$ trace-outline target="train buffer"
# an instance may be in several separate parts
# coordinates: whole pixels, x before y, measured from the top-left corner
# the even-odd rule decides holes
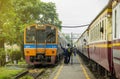
[[[95,79],[95,78],[88,68],[87,68],[81,60],[81,58],[77,55],[75,56],[73,56],[73,64],[69,63],[70,64],[65,64],[62,62],[55,70],[51,75],[49,78],[50,79]]]

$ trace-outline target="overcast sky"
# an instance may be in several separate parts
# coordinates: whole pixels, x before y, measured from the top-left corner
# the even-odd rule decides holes
[[[108,2],[108,0],[43,0],[41,1],[48,2],[54,2],[56,5],[57,12],[59,16],[59,18],[62,22],[62,25],[65,26],[74,26],[74,25],[76,26],[90,24],[91,22],[98,14],[105,6]],[[70,32],[77,33],[81,33],[87,28],[85,27],[82,27],[78,28],[70,29],[66,28],[62,28],[62,32],[67,33],[72,33]]]

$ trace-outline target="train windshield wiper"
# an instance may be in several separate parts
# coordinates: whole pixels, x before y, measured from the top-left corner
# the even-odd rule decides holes
[[[50,42],[54,42],[55,38],[54,40],[55,35],[53,31],[52,31],[48,33],[46,37],[47,37],[47,42],[52,43]]]

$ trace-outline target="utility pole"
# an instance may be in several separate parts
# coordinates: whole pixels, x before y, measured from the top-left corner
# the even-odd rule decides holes
[[[65,33],[65,36],[68,36],[70,38],[68,39],[70,44],[72,45],[70,46],[73,46],[75,42],[79,37],[81,34],[82,33],[76,33],[70,32],[72,33]]]
[[[73,47],[73,33],[71,31],[71,47]]]

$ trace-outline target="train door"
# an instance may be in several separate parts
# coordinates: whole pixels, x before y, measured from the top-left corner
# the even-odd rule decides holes
[[[37,29],[36,32],[36,44],[35,42],[36,46],[36,61],[41,62],[45,61],[45,57],[46,47],[46,43],[45,39],[46,37],[45,30],[43,29]]]

